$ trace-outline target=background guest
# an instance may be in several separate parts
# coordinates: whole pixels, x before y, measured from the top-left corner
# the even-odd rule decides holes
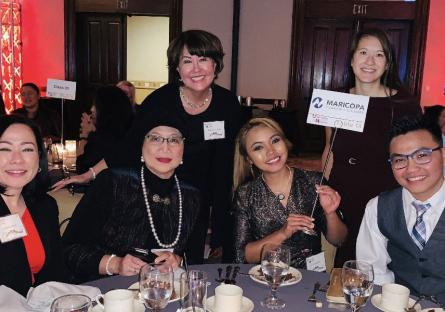
[[[23,103],[23,107],[13,111],[13,114],[18,114],[34,121],[39,128],[44,139],[49,138],[53,141],[60,141],[61,131],[61,117],[57,112],[39,103],[40,95],[40,89],[33,83],[24,83],[21,88],[21,95]]]
[[[137,110],[138,106],[136,102],[136,89],[134,85],[131,82],[127,81],[120,81],[115,85],[119,88],[126,94],[129,99],[132,106],[135,111]]]
[[[58,208],[55,200],[46,193],[48,186],[46,154],[38,128],[29,120],[23,117],[14,115],[0,117],[0,219],[4,220],[18,216],[20,225],[24,225],[24,232],[19,225],[8,235],[1,237],[7,240],[0,243],[0,283],[5,285],[26,296],[29,288],[47,281],[63,280],[65,276],[60,243],[60,236],[58,222]]]
[[[112,168],[101,173],[76,208],[63,236],[66,262],[76,281],[80,282],[96,279],[105,274],[135,275],[146,262],[159,262],[165,260],[175,267],[182,261],[180,256],[188,248],[191,234],[199,209],[199,192],[189,185],[178,181],[175,171],[182,161],[184,146],[184,139],[181,132],[177,129],[177,121],[167,113],[158,114],[146,122],[146,135],[139,143],[142,148],[141,164],[139,169],[129,170]],[[156,257],[138,258],[135,253],[134,247],[146,249],[172,248],[174,253],[167,251],[157,252]]]
[[[276,122],[268,118],[253,118],[239,132],[236,142],[234,174],[234,183],[235,193],[234,208],[236,212],[236,234],[235,245],[237,262],[243,262],[256,263],[260,261],[261,248],[265,243],[286,244],[291,248],[291,264],[296,267],[306,267],[305,258],[321,251],[320,232],[324,233],[328,241],[336,245],[340,244],[346,237],[347,229],[337,214],[336,210],[340,202],[340,195],[327,185],[318,186],[321,177],[319,173],[292,168],[287,165],[288,153],[291,146],[290,142],[285,138],[282,130]],[[307,228],[314,229],[318,235],[313,237],[300,232]],[[320,200],[315,209],[314,216],[310,217],[317,192]],[[258,173],[253,176],[252,172]]]
[[[223,69],[223,50],[220,40],[212,34],[201,30],[190,30],[184,32],[171,42],[167,52],[169,68],[174,81],[154,91],[142,103],[134,124],[125,141],[93,168],[96,173],[108,166],[114,167],[126,165],[135,166],[139,160],[136,141],[145,134],[144,129],[146,121],[160,109],[165,109],[181,121],[181,126],[189,133],[184,153],[184,163],[178,170],[178,175],[183,179],[192,183],[202,192],[203,204],[193,237],[195,244],[189,258],[192,262],[202,262],[210,212],[212,206],[211,225],[212,230],[211,247],[215,250],[224,245],[226,251],[224,260],[229,262],[232,256],[228,251],[233,249],[233,226],[229,215],[230,205],[230,191],[232,182],[234,139],[244,120],[241,107],[235,95],[214,83],[217,76]],[[89,181],[93,175],[91,171],[79,176],[74,177],[69,181],[74,183]],[[68,181],[61,181],[54,185],[56,189],[63,187]]]
[[[95,103],[92,109],[92,114],[95,119],[95,131],[91,132],[85,137],[85,133],[81,132],[81,139],[77,150],[76,169],[78,173],[83,173],[87,171],[104,157],[107,153],[111,153],[117,141],[121,140],[125,135],[131,126],[134,115],[132,107],[128,98],[122,90],[114,86],[108,86],[98,89],[95,99]]]
[[[386,161],[386,137],[391,124],[396,119],[404,115],[414,115],[420,112],[420,107],[418,101],[409,95],[404,89],[398,75],[398,68],[394,51],[386,33],[379,29],[367,29],[358,33],[352,41],[349,57],[350,61],[349,79],[350,83],[348,87],[344,92],[360,95],[370,96],[365,125],[363,132],[359,132],[339,129],[336,136],[332,154],[327,175],[329,179],[329,184],[341,194],[353,194],[353,196],[344,196],[341,205],[349,232],[348,238],[341,247],[337,250],[335,266],[341,268],[345,260],[355,259],[355,243],[361,221],[367,201],[384,190],[398,186]],[[332,129],[326,128],[326,145],[322,159],[324,164],[331,140]],[[366,182],[366,188],[361,182]]]
[[[406,117],[394,123],[390,133],[389,154],[393,174],[399,185],[396,189],[383,192],[368,202],[357,240],[357,259],[366,261],[372,264],[375,274],[375,283],[379,285],[395,282],[409,287],[412,293],[418,295],[433,296],[432,301],[438,299],[440,303],[445,304],[445,270],[442,264],[445,254],[445,247],[443,240],[445,229],[445,216],[444,212],[445,192],[445,186],[442,168],[444,164],[441,132],[438,125],[418,118]]]

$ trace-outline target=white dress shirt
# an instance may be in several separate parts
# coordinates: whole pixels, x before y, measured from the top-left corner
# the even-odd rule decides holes
[[[388,239],[380,232],[377,221],[377,212],[378,196],[369,201],[366,207],[365,213],[362,221],[357,239],[356,248],[356,259],[367,261],[373,265],[375,277],[374,280],[375,284],[381,285],[394,282],[394,275],[392,271],[388,269],[387,265],[391,260],[387,250]],[[445,183],[443,183],[440,189],[428,200],[424,202],[416,201],[419,203],[430,203],[431,207],[424,213],[423,218],[426,228],[426,242],[429,239],[445,207]],[[416,221],[417,215],[416,210],[412,204],[415,199],[407,189],[403,188],[402,192],[403,208],[408,231],[411,234],[412,229]]]

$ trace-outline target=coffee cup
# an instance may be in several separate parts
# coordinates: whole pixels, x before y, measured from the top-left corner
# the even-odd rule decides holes
[[[97,295],[96,300],[100,306],[104,309],[105,312],[133,312],[134,301],[134,297],[132,291],[125,289],[118,289],[109,291],[104,295]],[[99,299],[103,299],[103,305]]]
[[[393,311],[403,311],[408,306],[408,302],[410,293],[410,290],[406,287],[402,285],[393,283],[389,283],[382,286],[382,290],[380,306],[385,309]]]
[[[227,284],[222,284],[215,288],[215,295],[213,312],[237,312],[241,310],[242,304],[243,290],[239,286]]]

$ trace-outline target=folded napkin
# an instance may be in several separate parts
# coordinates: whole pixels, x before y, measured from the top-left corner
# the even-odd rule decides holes
[[[33,311],[28,305],[25,298],[23,296],[12,289],[4,285],[0,285],[0,311]]]
[[[96,287],[81,285],[75,285],[58,282],[47,282],[29,290],[27,296],[27,302],[28,306],[33,310],[30,311],[41,311],[43,312],[50,311],[50,306],[54,299],[61,296],[71,294],[82,294],[87,296],[92,299],[93,299],[102,292]]]

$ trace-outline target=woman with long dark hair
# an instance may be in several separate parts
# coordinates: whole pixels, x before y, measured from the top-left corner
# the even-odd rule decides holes
[[[371,199],[383,191],[397,186],[387,161],[386,137],[390,127],[393,121],[405,115],[415,115],[421,111],[418,101],[406,92],[399,77],[397,62],[394,51],[386,33],[379,29],[367,29],[358,33],[354,38],[351,45],[349,56],[349,86],[343,91],[352,94],[369,96],[370,99],[363,133],[339,129],[334,142],[327,173],[329,177],[329,184],[343,196],[341,206],[349,232],[348,238],[337,252],[335,265],[341,267],[346,260],[355,259],[355,247],[356,239],[366,204]],[[326,128],[326,146],[323,155],[323,163],[326,158],[333,132],[331,128]]]
[[[0,229],[0,257],[1,261],[0,270],[0,283],[5,285],[25,296],[30,287],[49,281],[65,279],[65,272],[61,256],[60,236],[58,222],[58,208],[55,200],[46,194],[49,184],[47,173],[47,164],[46,153],[38,127],[31,120],[15,115],[7,115],[0,118],[0,217],[2,225]],[[10,227],[4,227],[7,223]]]

